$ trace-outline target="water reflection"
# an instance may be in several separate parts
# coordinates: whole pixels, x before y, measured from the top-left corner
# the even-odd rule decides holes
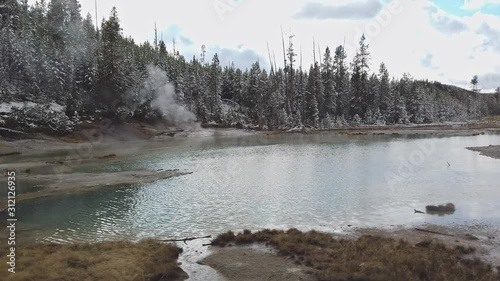
[[[474,221],[500,223],[500,161],[481,156],[464,148],[500,143],[500,135],[433,139],[420,137],[365,136],[341,137],[328,134],[298,135],[258,136],[226,138],[188,139],[174,143],[168,148],[105,166],[84,166],[81,170],[108,171],[135,168],[164,169],[175,168],[192,170],[193,174],[145,185],[101,190],[96,192],[43,199],[22,204],[17,214],[24,224],[43,229],[42,239],[57,241],[88,241],[119,238],[170,237],[198,236],[217,233],[227,230],[295,227],[328,231],[337,231],[348,224],[356,226],[369,226],[410,225],[424,222],[447,224]],[[399,170],[402,162],[432,139],[436,149],[419,165],[415,165],[409,173],[405,173],[396,185],[389,185],[387,173]],[[416,215],[413,210],[441,202],[455,202],[456,212],[447,216]]]

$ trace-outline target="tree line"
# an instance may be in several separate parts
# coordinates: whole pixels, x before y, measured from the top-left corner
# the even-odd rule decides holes
[[[217,54],[207,59],[204,45],[200,55],[186,58],[177,51],[167,51],[165,41],[156,37],[154,42],[137,43],[130,37],[124,37],[116,8],[112,9],[109,17],[96,27],[91,16],[82,17],[79,0],[39,0],[32,6],[25,1],[7,0],[0,8],[0,97],[3,102],[28,101],[37,103],[35,107],[13,110],[2,122],[12,126],[50,126],[55,130],[69,130],[80,121],[110,118],[118,120],[155,121],[163,116],[152,104],[158,89],[144,89],[144,82],[148,77],[148,67],[153,65],[163,70],[166,77],[175,87],[175,100],[193,113],[200,123],[267,129],[287,129],[306,126],[323,129],[362,124],[416,124],[477,119],[495,109],[480,94],[434,82],[413,79],[409,73],[398,79],[391,77],[384,63],[376,67],[371,66],[371,56],[365,36],[361,37],[353,61],[347,61],[346,49],[341,45],[331,50],[328,46],[320,57],[315,55],[314,63],[305,69],[297,61],[297,54],[291,37],[283,41],[283,66],[278,67],[270,55],[271,68],[264,67],[257,61],[248,69],[237,68],[233,65],[222,66]],[[64,112],[47,112],[45,104],[54,103],[64,106]]]

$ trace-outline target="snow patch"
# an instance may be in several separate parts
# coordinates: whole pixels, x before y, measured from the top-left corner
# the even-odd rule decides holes
[[[11,113],[12,109],[15,108],[20,109],[29,108],[33,108],[41,104],[39,104],[32,102],[9,102],[7,103],[0,103],[0,114],[6,114]],[[65,108],[65,107],[54,102],[51,103],[47,105],[49,105],[48,110],[52,112],[63,112]]]

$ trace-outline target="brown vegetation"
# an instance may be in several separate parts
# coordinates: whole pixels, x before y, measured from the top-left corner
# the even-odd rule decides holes
[[[21,152],[13,151],[15,152],[12,152],[0,153],[0,157],[11,156],[17,155],[21,155]]]
[[[440,215],[449,214],[453,214],[455,211],[455,205],[451,203],[447,203],[446,205],[437,205],[439,206],[430,205],[426,206],[426,212],[429,214],[436,214]]]
[[[282,255],[293,258],[296,262],[314,268],[319,281],[361,280],[365,281],[406,280],[410,281],[425,280],[442,281],[449,280],[462,281],[471,280],[482,280],[487,281],[500,280],[500,275],[494,272],[491,265],[485,263],[476,258],[472,259],[467,256],[475,252],[475,249],[458,246],[454,248],[450,248],[441,243],[428,240],[413,244],[406,241],[367,235],[356,240],[342,239],[336,239],[330,234],[314,231],[304,233],[295,229],[291,229],[285,232],[276,230],[264,230],[253,234],[246,231],[237,235],[231,232],[225,233],[214,239],[213,244],[223,246],[230,243],[243,244],[258,242],[273,246]]]
[[[26,248],[19,248],[17,252],[16,273],[8,276],[6,281],[29,281],[33,280],[42,281],[84,281],[88,280],[99,281],[149,281],[183,280],[187,278],[186,274],[177,264],[177,259],[181,250],[174,245],[147,240],[138,243],[124,242],[105,242],[93,244],[72,244],[68,245],[50,244],[39,244]]]
[[[93,158],[100,159],[106,159],[115,158],[117,155],[113,153],[111,154],[110,154],[102,156],[97,156]]]

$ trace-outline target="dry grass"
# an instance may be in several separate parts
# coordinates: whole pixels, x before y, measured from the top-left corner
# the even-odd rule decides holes
[[[430,214],[452,214],[456,211],[455,206],[453,203],[448,203],[445,205],[440,205],[436,206],[432,205],[427,205],[426,208],[426,212]]]
[[[488,121],[500,121],[500,115],[491,115],[483,118],[485,119],[483,120]]]
[[[288,256],[295,259],[296,263],[301,263],[317,270],[316,275],[319,281],[345,281],[349,280],[368,281],[406,280],[411,281],[446,281],[450,280],[459,281],[479,280],[488,281],[500,281],[500,275],[493,272],[491,265],[484,263],[478,259],[467,258],[468,254],[474,253],[475,249],[462,247],[448,248],[443,244],[431,241],[423,241],[414,245],[402,240],[398,240],[373,236],[363,236],[356,240],[336,239],[330,234],[313,231],[305,233],[292,229],[287,231],[265,230],[252,234],[247,232],[238,234],[232,239],[226,234],[215,239],[217,245],[230,243],[243,244],[259,242],[275,247],[281,255]]]
[[[0,157],[9,156],[21,155],[21,152],[13,151],[15,152],[0,153]]]
[[[88,142],[88,137],[86,140],[84,136],[80,135],[73,134],[75,135],[60,137],[60,140],[67,143],[81,143],[86,141],[87,140]]]
[[[97,156],[93,158],[97,159],[107,159],[116,158],[117,156],[117,155],[113,153],[111,154],[110,154],[102,156]]]
[[[92,244],[73,244],[69,245],[49,244],[40,244],[27,248],[17,248],[16,274],[10,274],[5,281],[92,281],[149,281],[183,280],[188,277],[177,264],[178,255],[181,250],[173,245],[147,240],[138,243],[124,242],[107,242]]]

